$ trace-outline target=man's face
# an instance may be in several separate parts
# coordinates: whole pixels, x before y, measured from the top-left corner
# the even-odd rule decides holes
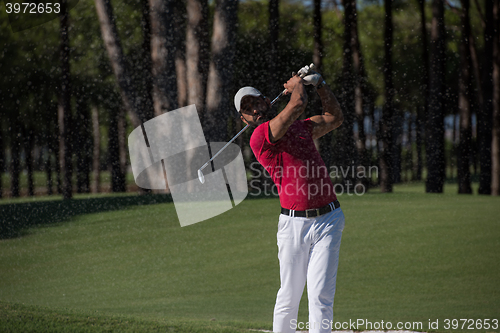
[[[245,96],[241,102],[241,106],[240,111],[242,115],[242,119],[244,122],[253,126],[257,126],[271,119],[270,114],[270,99],[263,96]]]

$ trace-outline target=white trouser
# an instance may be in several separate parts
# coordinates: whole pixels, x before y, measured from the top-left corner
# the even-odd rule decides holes
[[[340,244],[345,221],[343,212],[340,207],[329,213],[315,218],[308,218],[292,217],[281,214],[279,220],[277,237],[279,252],[281,286],[278,292],[274,311],[273,332],[287,333],[296,331],[299,304],[307,279],[307,290],[309,306],[309,322],[302,325],[308,324],[310,333],[331,332],[331,323],[333,319],[333,308]]]

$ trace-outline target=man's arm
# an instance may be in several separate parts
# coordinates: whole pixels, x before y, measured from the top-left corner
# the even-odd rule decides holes
[[[269,122],[269,137],[272,143],[276,142],[284,136],[288,129],[293,123],[304,111],[306,107],[308,99],[305,89],[303,79],[296,75],[295,75],[283,86],[287,89],[287,93],[291,93],[291,97],[289,102],[285,108],[275,117]]]
[[[342,111],[340,106],[335,96],[328,86],[325,84],[320,88],[316,90],[319,95],[322,103],[323,110],[323,114],[314,116],[309,119],[313,122],[312,134],[312,138],[317,139],[341,125],[344,119]]]

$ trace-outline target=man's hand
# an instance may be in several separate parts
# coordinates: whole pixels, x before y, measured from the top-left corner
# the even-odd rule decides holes
[[[312,85],[316,87],[319,83],[323,81],[322,75],[314,71],[310,71],[308,75],[303,78],[305,86],[306,85]]]
[[[284,85],[284,88],[287,89],[285,93],[285,95],[290,94],[294,91],[295,87],[299,84],[303,84],[305,83],[303,79],[296,74],[290,78]]]

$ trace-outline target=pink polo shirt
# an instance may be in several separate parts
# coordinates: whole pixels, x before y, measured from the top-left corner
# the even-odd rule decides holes
[[[254,131],[250,140],[250,146],[260,164],[266,169],[277,187],[282,207],[287,209],[302,210],[319,208],[331,202],[336,200],[336,195],[325,164],[315,146],[311,135],[312,125],[310,119],[295,121],[289,128],[284,136],[274,144],[269,141],[269,122],[259,125]]]

